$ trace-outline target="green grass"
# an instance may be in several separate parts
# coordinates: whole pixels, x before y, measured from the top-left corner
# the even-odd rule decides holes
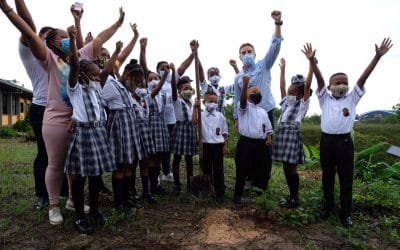
[[[353,218],[355,225],[352,229],[344,229],[340,224],[336,215],[325,221],[321,221],[318,215],[322,196],[320,174],[319,169],[309,170],[299,167],[301,178],[301,188],[300,192],[301,204],[299,208],[291,210],[282,209],[278,207],[278,201],[287,194],[287,187],[282,168],[280,164],[274,164],[269,188],[264,197],[257,198],[253,192],[249,194],[252,198],[251,207],[257,208],[256,200],[271,212],[276,220],[285,227],[307,231],[307,227],[321,225],[327,233],[333,234],[338,238],[349,243],[352,248],[370,248],[371,238],[378,242],[378,248],[400,245],[400,186],[389,182],[377,181],[368,184],[355,179],[353,191],[354,209]],[[20,244],[21,248],[29,246],[28,242],[42,243],[41,247],[48,248],[57,248],[59,240],[68,242],[75,234],[72,225],[74,213],[63,210],[65,223],[55,227],[48,225],[47,212],[33,209],[34,193],[32,165],[37,146],[33,143],[20,142],[20,139],[0,139],[0,201],[2,205],[0,209],[0,240],[5,247]],[[89,238],[76,247],[87,247],[98,241],[104,247],[114,246],[107,240],[126,238],[140,240],[147,237],[156,238],[158,234],[163,233],[163,225],[176,221],[183,221],[180,230],[202,230],[197,223],[205,213],[205,208],[217,206],[213,200],[199,201],[184,193],[181,197],[168,196],[160,197],[157,207],[143,210],[129,216],[116,213],[112,206],[112,197],[102,197],[103,212],[108,220],[105,226],[99,230],[98,237]],[[355,126],[355,142],[357,151],[376,144],[376,142],[385,141],[395,145],[400,145],[400,126],[368,124]],[[226,201],[225,208],[233,209],[231,201],[234,186],[235,166],[233,158],[238,134],[232,131],[230,139],[230,157],[225,159]],[[307,124],[302,127],[302,133],[305,143],[318,146],[320,133],[319,126]],[[303,246],[311,249],[318,248],[318,242],[305,238],[301,240]],[[384,160],[392,161],[399,160],[383,154],[375,156],[376,160]],[[185,224],[191,217],[197,226],[193,229]],[[335,198],[338,204],[339,185],[337,180],[335,187]],[[104,176],[107,186],[111,187],[109,174]],[[171,248],[176,242],[171,239],[167,242]],[[185,175],[182,167],[181,174],[183,180]],[[173,184],[167,184],[167,189],[171,189]],[[65,205],[65,200],[61,200],[61,205]]]

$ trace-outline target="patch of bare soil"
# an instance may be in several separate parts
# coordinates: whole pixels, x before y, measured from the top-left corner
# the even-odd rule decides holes
[[[320,170],[307,170],[305,171],[299,171],[299,176],[303,177],[306,180],[313,181],[317,180],[321,180],[322,178],[322,171]]]

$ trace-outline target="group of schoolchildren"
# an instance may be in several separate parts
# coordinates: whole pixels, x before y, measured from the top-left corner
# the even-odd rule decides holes
[[[48,101],[57,96],[62,104],[69,103],[70,119],[67,127],[70,134],[66,147],[63,168],[69,179],[71,206],[75,211],[75,226],[80,233],[91,234],[94,230],[86,216],[87,211],[93,223],[104,224],[104,218],[98,207],[99,193],[102,184],[101,174],[112,171],[112,185],[115,209],[128,214],[131,209],[140,207],[136,200],[135,173],[138,165],[142,186],[142,198],[151,204],[156,202],[154,195],[164,194],[166,190],[158,183],[162,165],[173,155],[171,175],[168,167],[162,171],[164,176],[173,176],[174,185],[173,192],[178,195],[183,187],[180,181],[180,162],[183,155],[186,165],[187,188],[189,192],[193,168],[193,157],[199,153],[199,139],[203,146],[203,163],[202,174],[211,176],[217,202],[224,202],[225,190],[223,155],[227,153],[228,129],[223,109],[225,91],[217,86],[221,79],[218,68],[212,67],[207,72],[208,84],[200,60],[196,58],[199,45],[195,40],[190,43],[191,53],[178,69],[171,63],[164,61],[158,62],[155,73],[149,70],[145,59],[147,38],[140,39],[141,50],[139,62],[133,58],[120,74],[118,69],[129,53],[122,50],[122,42],[117,42],[115,52],[110,56],[104,48],[97,50],[97,54],[85,58],[82,49],[78,49],[81,36],[77,26],[69,27],[67,33],[50,27],[46,39],[47,47],[41,56],[43,44],[23,18],[18,15],[2,0],[0,6],[12,23],[26,36],[31,39],[29,45],[33,54],[49,73],[52,66],[49,57],[68,65],[67,72],[54,66],[59,74],[59,89],[66,89],[61,93],[49,90],[52,83],[49,75]],[[270,178],[272,161],[282,162],[290,195],[279,203],[281,207],[294,208],[299,205],[299,177],[296,165],[304,162],[303,144],[300,135],[300,125],[307,112],[312,92],[310,88],[313,74],[318,82],[317,95],[322,110],[321,125],[321,164],[323,172],[322,181],[324,194],[323,217],[329,216],[334,211],[333,189],[336,170],[340,181],[340,217],[344,226],[351,226],[351,202],[354,149],[350,134],[355,117],[355,107],[364,92],[363,85],[379,60],[392,46],[390,39],[385,39],[380,46],[376,46],[376,54],[352,91],[348,93],[347,74],[339,73],[332,75],[326,88],[310,43],[304,46],[303,52],[309,61],[309,71],[306,77],[300,74],[293,76],[287,89],[285,78],[285,59],[280,60],[281,115],[278,120],[277,132],[274,136],[272,111],[275,105],[271,92],[271,81],[270,70],[279,53],[281,40],[281,13],[275,10],[271,15],[275,23],[275,31],[270,48],[264,58],[256,64],[254,46],[248,43],[240,46],[239,55],[244,67],[240,72],[232,61],[236,73],[235,84],[234,118],[240,137],[237,143],[235,158],[236,168],[236,179],[233,203],[241,205],[246,179],[259,189],[266,189]],[[193,60],[198,60],[203,104],[199,99],[193,100],[192,80],[183,74]],[[60,224],[62,219],[57,203],[50,203],[49,217],[51,224]],[[86,176],[89,180],[89,210],[84,203],[84,189]],[[138,37],[136,26],[132,25],[135,36],[129,46],[131,51]],[[85,45],[98,46],[96,38]],[[201,128],[202,137],[198,139],[196,130]],[[55,36],[56,43],[51,42],[49,36]],[[46,109],[51,109],[51,102]]]

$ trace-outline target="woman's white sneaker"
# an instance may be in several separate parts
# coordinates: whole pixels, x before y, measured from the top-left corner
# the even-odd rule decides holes
[[[55,207],[49,210],[49,221],[51,225],[57,225],[62,223],[63,222],[63,218],[61,214],[60,209],[59,207]]]

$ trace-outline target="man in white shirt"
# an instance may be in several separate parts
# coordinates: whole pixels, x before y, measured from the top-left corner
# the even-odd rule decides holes
[[[348,93],[348,79],[346,73],[335,73],[330,78],[328,87],[325,86],[324,80],[316,62],[315,56],[315,52],[310,44],[305,45],[303,51],[309,59],[318,83],[317,94],[322,112],[321,119],[321,128],[322,134],[320,144],[320,159],[322,170],[322,182],[324,197],[324,202],[321,214],[322,219],[329,217],[334,207],[334,185],[336,172],[338,173],[340,185],[340,219],[343,226],[348,227],[352,226],[351,212],[352,208],[352,188],[354,168],[354,145],[350,134],[352,130],[356,114],[356,106],[364,93],[364,84],[380,59],[392,46],[390,38],[385,38],[379,47],[375,44],[375,49],[376,53],[372,60],[358,80],[356,85],[350,93]]]

